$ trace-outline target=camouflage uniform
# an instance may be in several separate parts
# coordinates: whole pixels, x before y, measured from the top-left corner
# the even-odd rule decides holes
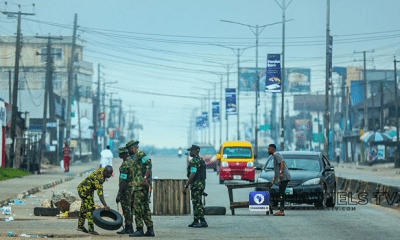
[[[134,197],[135,213],[135,220],[137,228],[142,228],[144,224],[142,223],[144,222],[148,228],[153,226],[153,222],[151,219],[151,213],[149,205],[149,196],[148,198],[149,187],[142,184],[145,174],[146,170],[152,170],[152,166],[151,159],[147,157],[145,153],[139,150],[138,150],[136,154],[134,155],[133,160],[133,177],[134,175],[133,184]]]
[[[88,219],[88,228],[89,232],[94,232],[94,227],[93,216],[92,214],[95,209],[94,200],[94,191],[96,190],[99,197],[103,195],[103,183],[105,182],[105,178],[104,174],[105,168],[100,168],[91,174],[83,181],[80,184],[77,188],[78,189],[78,193],[81,199],[81,206],[78,223],[78,228],[84,228],[86,214]]]
[[[204,179],[198,179],[193,181],[190,185],[191,194],[191,198],[193,207],[194,219],[197,220],[204,219],[204,209],[202,205],[202,199],[201,199],[204,192],[206,183]],[[191,160],[189,167],[189,172],[188,176],[191,173],[198,173],[201,167],[201,161],[205,161],[198,155]]]
[[[129,157],[125,160],[124,160],[119,169],[120,173],[119,181],[121,182],[122,180],[126,181],[124,189],[122,189],[118,192],[118,196],[120,196],[121,204],[126,225],[132,224],[134,211],[132,205],[132,201],[133,201],[132,197],[133,187],[133,160]]]

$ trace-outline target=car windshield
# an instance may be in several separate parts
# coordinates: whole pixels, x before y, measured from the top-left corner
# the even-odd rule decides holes
[[[283,158],[289,169],[290,170],[295,170],[316,171],[320,171],[321,167],[320,166],[319,156],[309,155],[311,156],[303,155],[297,156],[293,155],[283,155]],[[266,171],[275,169],[274,168],[274,163],[272,155],[268,160],[268,161],[264,169]]]
[[[200,152],[201,156],[203,154],[211,155],[216,154],[216,152],[214,148],[210,147],[202,147],[200,148]]]
[[[223,153],[223,158],[226,159],[245,159],[252,158],[252,151],[250,147],[225,147]]]

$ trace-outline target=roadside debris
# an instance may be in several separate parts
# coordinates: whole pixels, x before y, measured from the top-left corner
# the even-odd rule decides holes
[[[11,207],[2,207],[0,210],[1,211],[3,211],[3,213],[1,214],[6,215],[10,215],[11,213]]]
[[[12,217],[7,217],[9,218],[5,219],[5,222],[9,222],[14,221],[14,218]]]

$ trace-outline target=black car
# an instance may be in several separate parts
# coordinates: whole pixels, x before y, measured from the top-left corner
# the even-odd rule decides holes
[[[286,201],[291,203],[302,204],[313,204],[317,207],[334,207],[336,200],[336,182],[334,168],[326,157],[319,152],[303,151],[282,151],[281,154],[289,170],[291,176],[291,180],[288,184],[286,191]],[[261,172],[255,182],[271,182],[274,176],[274,164],[273,157],[270,156]],[[274,208],[278,205],[277,199],[279,191],[278,180],[276,180],[274,185],[270,189],[270,200]],[[256,188],[256,191],[266,191],[266,188]]]

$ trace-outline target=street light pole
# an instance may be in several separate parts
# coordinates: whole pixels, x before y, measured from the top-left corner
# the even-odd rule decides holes
[[[265,27],[282,23],[284,22],[278,22],[261,26],[255,25],[257,26],[230,21],[224,20],[220,20],[223,22],[231,23],[246,26],[250,28],[250,29],[256,37],[256,72],[257,76],[256,91],[256,95],[255,110],[256,114],[255,119],[255,150],[254,148],[255,154],[258,154],[258,125],[257,127],[258,121],[258,111],[259,85],[258,64],[258,40],[259,36],[265,28]],[[291,20],[287,20],[287,21],[291,21],[294,19],[289,19]],[[254,32],[253,28],[254,29],[256,30]],[[261,29],[259,32],[259,28]]]

